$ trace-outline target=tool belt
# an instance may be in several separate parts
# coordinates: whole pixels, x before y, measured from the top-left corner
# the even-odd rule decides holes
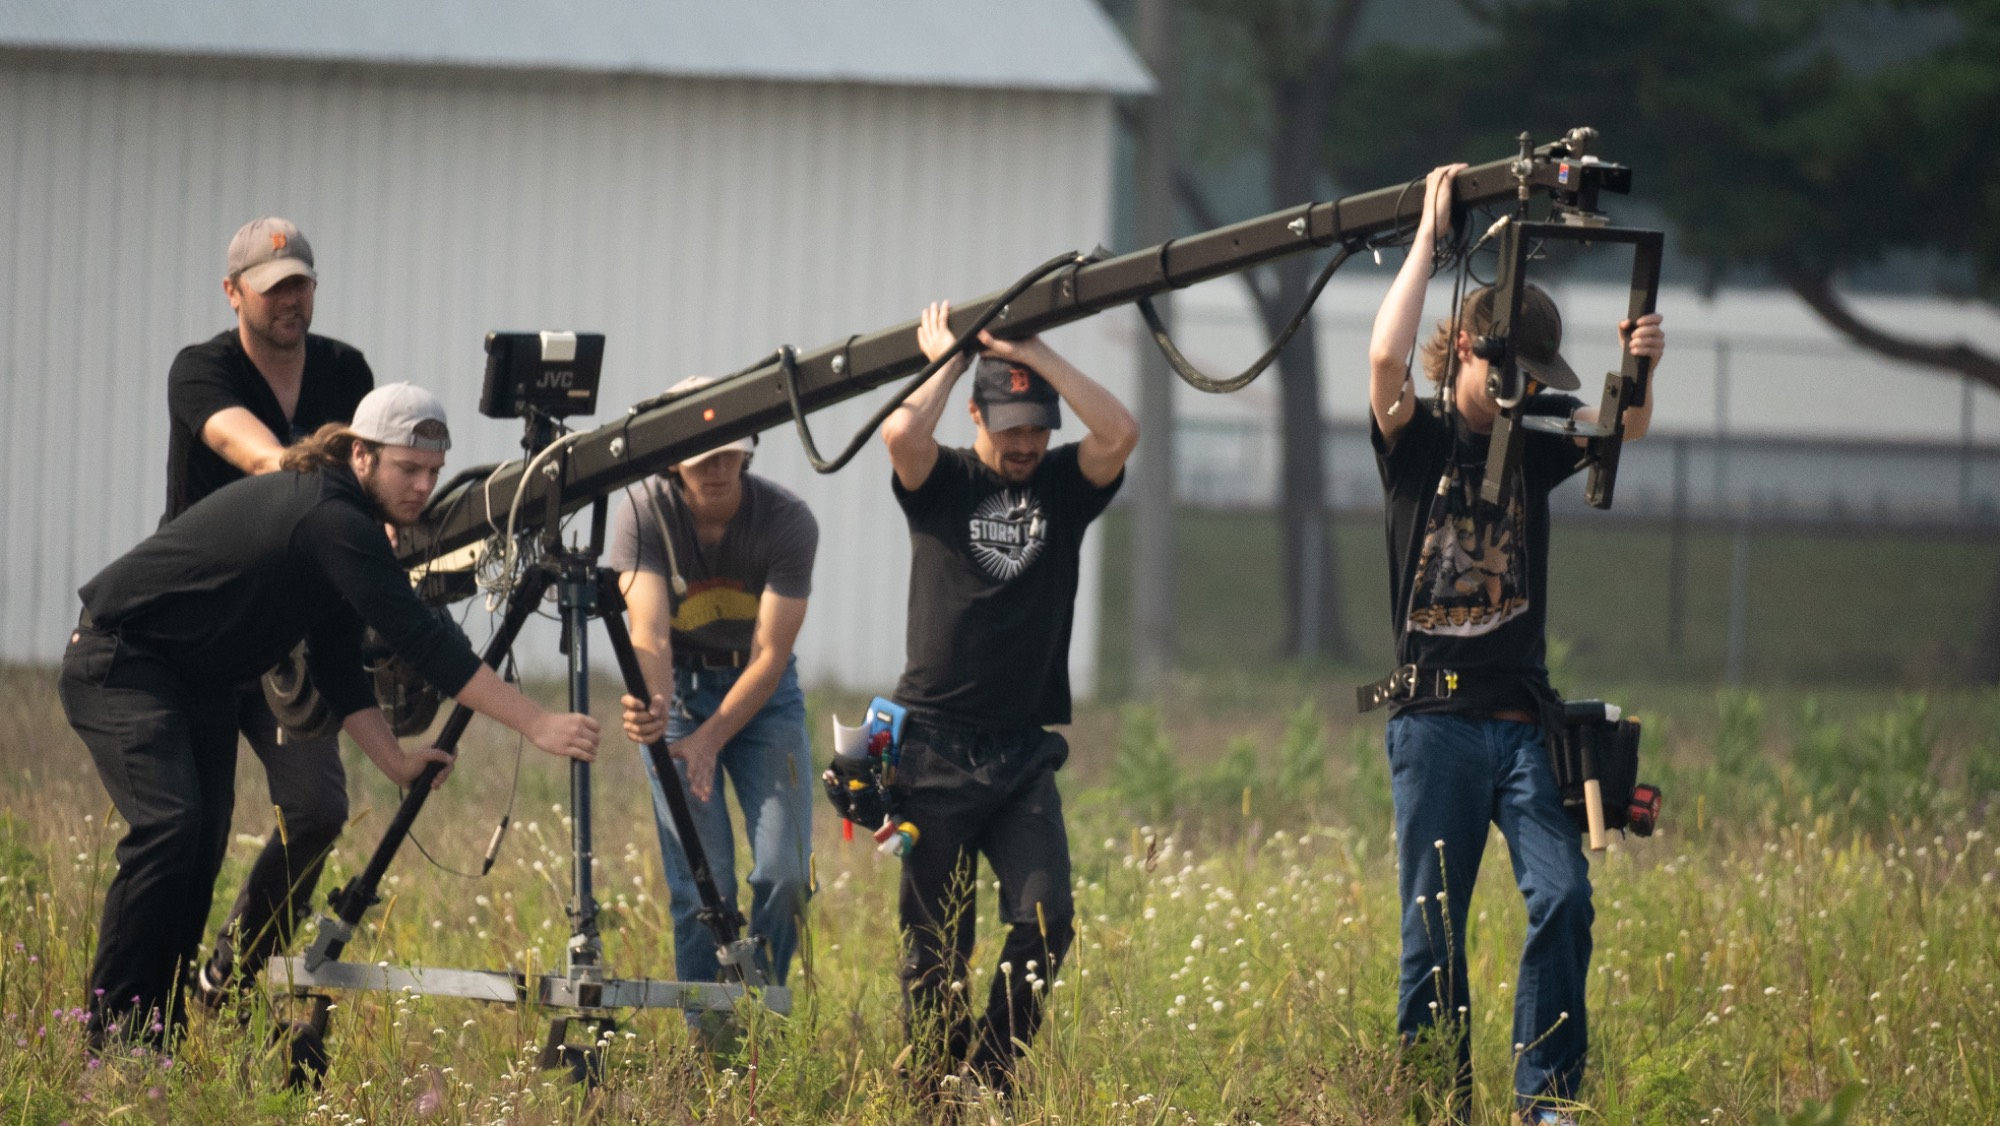
[[[1537,691],[1539,717],[1515,709],[1494,713],[1493,718],[1540,723],[1565,810],[1580,828],[1587,828],[1586,780],[1599,783],[1604,828],[1650,837],[1661,811],[1660,787],[1638,781],[1639,723],[1601,700],[1563,701],[1545,686]],[[1356,689],[1358,711],[1365,713],[1388,704],[1418,699],[1445,699],[1458,694],[1463,678],[1458,671],[1404,664],[1384,678]]]
[[[1447,698],[1457,693],[1460,677],[1455,670],[1422,668],[1415,664],[1405,664],[1380,680],[1355,688],[1358,712],[1366,713],[1388,704],[1419,698]]]

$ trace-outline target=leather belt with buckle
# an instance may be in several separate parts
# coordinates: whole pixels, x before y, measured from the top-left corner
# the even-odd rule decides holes
[[[741,669],[747,665],[749,658],[748,651],[705,652],[675,653],[673,659],[673,667],[689,669]]]
[[[1360,712],[1365,713],[1390,703],[1422,697],[1442,698],[1454,695],[1459,687],[1459,674],[1454,670],[1421,668],[1414,664],[1405,664],[1381,680],[1356,688],[1357,707]]]

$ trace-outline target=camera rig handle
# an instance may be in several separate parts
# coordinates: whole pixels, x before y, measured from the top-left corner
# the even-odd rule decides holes
[[[691,454],[793,420],[787,366],[775,357],[689,394],[637,404],[624,417],[577,436],[556,478],[530,477],[517,462],[495,469],[486,480],[463,474],[433,498],[422,520],[399,545],[399,558],[410,567],[483,541],[521,491],[519,531],[526,531],[642,479]],[[1141,250],[1052,272],[1001,305],[997,293],[954,305],[952,328],[961,332],[1000,303],[992,332],[1006,339],[1022,338],[1157,294],[1259,266],[1280,257],[1330,247],[1360,249],[1372,241],[1415,228],[1422,214],[1423,192],[1405,183],[1327,202],[1304,204]],[[1453,203],[1460,211],[1545,192],[1563,212],[1594,207],[1599,190],[1628,190],[1629,169],[1586,158],[1596,131],[1578,127],[1554,142],[1467,169],[1456,178]],[[795,355],[796,392],[803,411],[823,409],[924,368],[913,319],[876,332],[848,337]],[[464,588],[442,583],[425,591],[434,600],[465,596]]]
[[[1530,257],[1536,247],[1552,241],[1623,244],[1634,248],[1627,314],[1630,321],[1656,311],[1664,237],[1661,231],[1570,223],[1510,222],[1500,234],[1500,265],[1495,287],[1493,332],[1479,343],[1490,364],[1489,383],[1501,407],[1493,428],[1480,496],[1485,503],[1500,504],[1511,476],[1517,469],[1526,429],[1585,439],[1589,469],[1585,501],[1595,508],[1608,509],[1612,503],[1625,430],[1624,409],[1648,402],[1651,359],[1624,352],[1620,371],[1607,373],[1596,424],[1583,423],[1571,417],[1522,414],[1528,383],[1516,360],[1510,339],[1513,324],[1519,317]]]

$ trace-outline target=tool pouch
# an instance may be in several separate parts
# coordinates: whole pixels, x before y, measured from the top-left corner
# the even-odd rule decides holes
[[[879,765],[877,760],[865,757],[859,759],[836,756],[822,775],[822,783],[829,801],[840,817],[871,830],[885,820],[886,812],[878,782]]]
[[[1638,753],[1641,736],[1640,721],[1622,718],[1619,709],[1600,700],[1558,701],[1554,707],[1545,709],[1547,741],[1553,769],[1565,809],[1580,829],[1588,826],[1583,783],[1593,775],[1600,784],[1606,829],[1626,831],[1641,837],[1650,836],[1656,826],[1660,803],[1659,788],[1638,782]]]

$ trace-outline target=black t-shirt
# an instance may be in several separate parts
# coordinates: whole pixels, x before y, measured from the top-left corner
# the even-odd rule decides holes
[[[439,690],[454,696],[475,674],[479,659],[466,642],[422,605],[392,552],[378,512],[351,472],[342,464],[307,473],[281,471],[245,478],[218,490],[99,572],[78,591],[95,625],[163,658],[198,689],[231,689],[261,675],[303,639],[308,641],[308,666],[313,682],[342,718],[377,703],[361,665],[360,644],[365,622]]]
[[[1392,626],[1397,637],[1397,663],[1460,673],[1459,690],[1446,698],[1420,698],[1397,705],[1396,712],[1488,713],[1513,708],[1533,710],[1547,686],[1545,627],[1550,491],[1580,468],[1586,453],[1571,437],[1527,431],[1518,471],[1502,505],[1488,505],[1479,500],[1490,438],[1467,429],[1454,411],[1448,422],[1423,401],[1389,450],[1379,428],[1370,425],[1386,499]],[[1542,394],[1524,404],[1524,413],[1568,416],[1581,402],[1568,395]]]
[[[1050,449],[1028,482],[1011,486],[967,449],[942,448],[930,476],[915,491],[891,482],[911,528],[912,557],[907,636],[908,665],[895,693],[901,703],[941,712],[985,728],[1008,729],[1068,723],[1072,714],[1067,661],[1084,532],[1115,496],[1123,477],[1100,489],[1081,473],[1076,443]]]
[[[237,329],[231,328],[208,340],[182,349],[173,362],[168,379],[168,404],[171,423],[167,472],[167,504],[161,522],[165,524],[220,487],[246,476],[201,440],[202,427],[216,412],[236,406],[250,410],[284,446],[310,435],[327,422],[349,422],[359,401],[373,388],[373,375],[360,351],[337,340],[308,334],[300,395],[293,416],[288,420],[270,387],[243,348]]]

